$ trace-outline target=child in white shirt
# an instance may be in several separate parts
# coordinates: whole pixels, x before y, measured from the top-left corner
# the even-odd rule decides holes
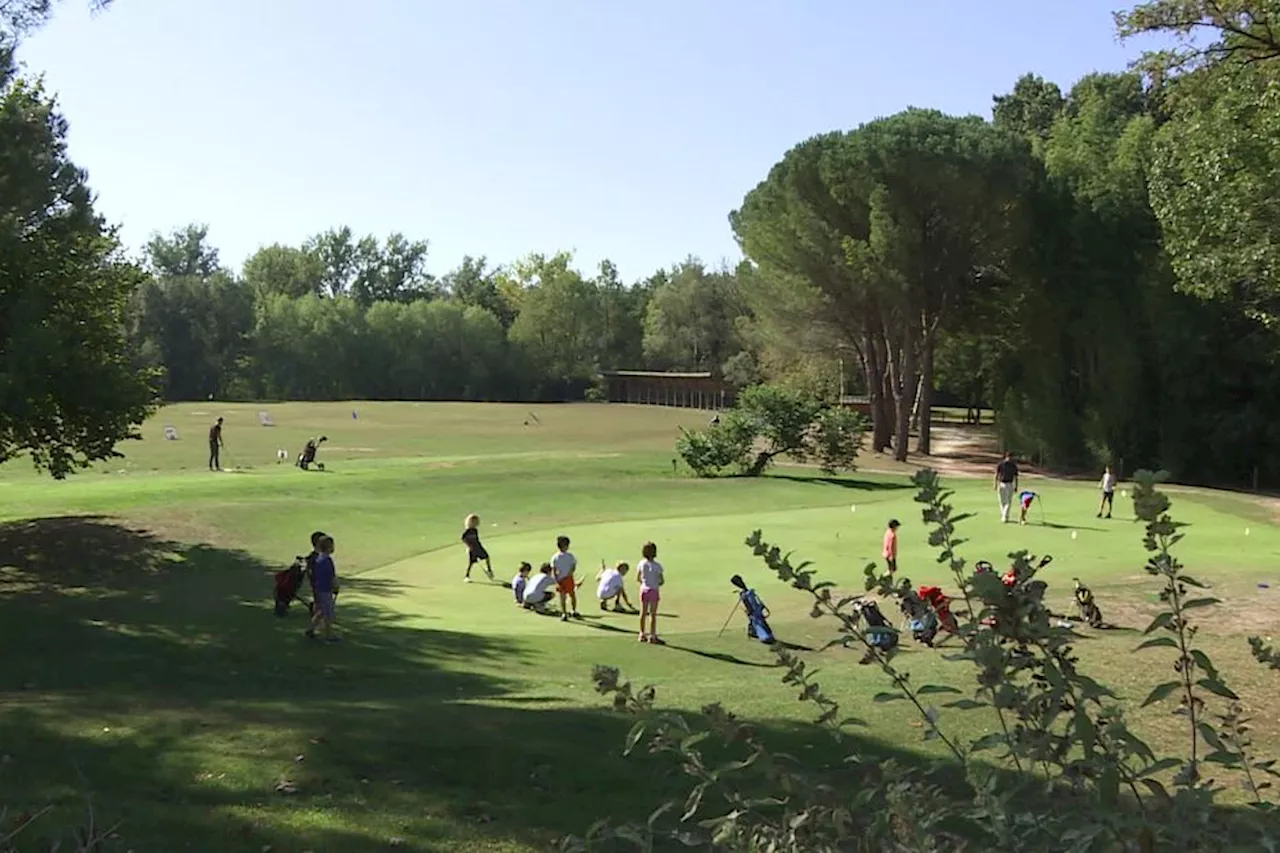
[[[556,582],[554,576],[552,567],[549,563],[545,563],[540,567],[539,574],[527,582],[524,594],[524,604],[526,608],[545,614],[547,606],[554,596],[553,588]]]
[[[1114,493],[1117,482],[1112,467],[1109,465],[1105,468],[1101,483],[1101,500],[1097,516],[1102,519],[1104,510],[1106,514],[1105,518],[1111,518]]]
[[[640,585],[640,596],[641,604],[639,641],[655,644],[664,644],[657,634],[656,625],[657,612],[660,598],[659,589],[664,584],[664,573],[662,565],[656,561],[657,549],[655,543],[647,542],[642,547],[642,560],[637,567],[637,575]],[[649,631],[645,632],[645,621],[647,615],[649,620]]]
[[[618,562],[614,568],[608,569],[602,560],[600,572],[597,576],[598,585],[597,592],[601,610],[607,610],[609,601],[613,602],[613,608],[615,612],[623,612],[623,601],[628,611],[634,609],[625,591],[625,576],[629,570],[629,565],[625,562]]]

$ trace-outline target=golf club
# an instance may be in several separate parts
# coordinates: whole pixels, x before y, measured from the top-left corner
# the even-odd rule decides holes
[[[736,613],[740,603],[740,601],[735,601],[728,617],[717,635],[717,639],[721,637]]]

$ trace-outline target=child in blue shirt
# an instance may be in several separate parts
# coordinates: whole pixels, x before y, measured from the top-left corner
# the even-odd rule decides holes
[[[510,585],[513,591],[515,602],[517,606],[523,606],[524,602],[524,596],[527,586],[529,576],[532,570],[531,564],[527,562],[521,562],[517,573]]]
[[[321,627],[326,642],[338,642],[339,638],[333,636],[332,631],[335,609],[335,600],[339,589],[336,577],[336,567],[332,557],[335,547],[334,538],[325,534],[317,544],[317,555],[314,561],[312,571],[312,579],[314,595],[314,605],[311,625],[305,634],[310,638],[315,638],[317,625]]]

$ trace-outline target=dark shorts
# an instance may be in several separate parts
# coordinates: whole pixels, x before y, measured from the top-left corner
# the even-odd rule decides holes
[[[334,593],[316,590],[314,594],[314,605],[317,611],[326,619],[332,620],[335,612],[335,598]]]
[[[469,550],[469,565],[489,560],[489,555],[485,549],[481,546]]]

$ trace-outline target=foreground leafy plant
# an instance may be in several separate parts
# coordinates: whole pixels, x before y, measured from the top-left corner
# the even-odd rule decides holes
[[[1191,719],[1188,756],[1159,758],[1126,724],[1115,693],[1077,669],[1072,630],[1051,616],[1032,555],[1018,551],[1004,580],[992,572],[967,575],[956,526],[966,518],[955,512],[936,472],[924,469],[912,478],[939,562],[949,564],[965,605],[956,605],[956,648],[945,659],[969,669],[973,694],[944,703],[946,711],[993,714],[1000,731],[967,743],[947,732],[931,697],[963,693],[954,685],[916,685],[895,662],[896,648],[882,649],[860,622],[859,596],[839,596],[831,582],[819,581],[809,562],[796,563],[757,531],[745,543],[780,580],[813,596],[812,617],[835,620],[837,634],[823,649],[846,647],[862,652],[866,663],[876,663],[893,689],[875,696],[877,702],[905,701],[915,708],[927,740],[938,740],[950,758],[916,769],[877,760],[850,747],[848,729],[866,724],[842,714],[798,655],[783,646],[776,650],[784,682],[820,708],[816,721],[849,751],[840,770],[818,768],[771,751],[751,727],[718,705],[704,707],[701,720],[654,711],[654,687],[636,692],[614,668],[596,667],[596,689],[613,697],[614,707],[639,718],[627,740],[628,753],[645,741],[651,752],[671,755],[694,782],[684,803],[668,803],[641,824],[597,823],[584,838],[564,839],[561,850],[614,849],[616,841],[653,851],[665,842],[720,851],[1023,851],[1275,850],[1277,833],[1273,806],[1262,799],[1274,764],[1250,757],[1248,716],[1206,655],[1193,644],[1195,630],[1186,614],[1204,605],[1186,595],[1187,586],[1203,586],[1185,575],[1171,550],[1182,535],[1153,476],[1141,475],[1135,494],[1135,510],[1147,523],[1148,571],[1164,579],[1166,610],[1147,631],[1167,630],[1140,648],[1173,648],[1178,678],[1154,690],[1146,705],[1181,691],[1179,711]],[[1238,772],[1256,807],[1251,814],[1230,813],[1215,802],[1222,789],[1199,777],[1200,761]],[[872,564],[866,567],[866,588],[891,598],[911,595],[911,581],[882,574]],[[1211,725],[1200,690],[1231,701]],[[1275,666],[1272,651],[1252,637],[1256,658]],[[1176,768],[1173,794],[1156,778]],[[710,758],[710,743],[731,754],[719,762]]]

